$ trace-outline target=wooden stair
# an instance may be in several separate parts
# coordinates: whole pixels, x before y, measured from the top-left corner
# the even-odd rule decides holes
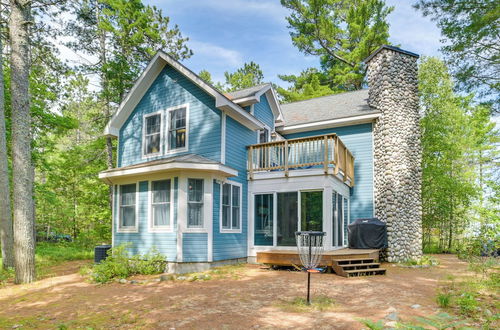
[[[353,259],[340,259],[332,260],[332,267],[335,273],[340,276],[347,277],[372,276],[371,275],[386,275],[386,268],[380,268],[380,263],[376,262],[378,260],[371,258],[355,258]]]

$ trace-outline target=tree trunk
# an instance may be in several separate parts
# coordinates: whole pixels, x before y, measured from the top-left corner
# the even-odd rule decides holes
[[[34,207],[33,192],[34,170],[31,155],[31,120],[29,98],[29,78],[30,64],[29,41],[29,28],[31,17],[30,0],[10,0],[11,12],[9,24],[10,30],[11,56],[11,91],[12,113],[12,142],[13,164],[14,212],[14,261],[16,274],[15,283],[29,283],[35,280],[35,248],[34,225]]]
[[[14,267],[13,244],[13,234],[10,190],[10,179],[8,165],[5,115],[4,92],[3,58],[2,54],[3,48],[3,44],[0,36],[0,238],[2,258],[2,267],[5,269]]]

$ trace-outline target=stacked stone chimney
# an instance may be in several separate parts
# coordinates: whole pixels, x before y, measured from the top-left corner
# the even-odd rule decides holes
[[[374,174],[375,216],[387,223],[388,233],[388,243],[387,260],[391,262],[398,262],[410,259],[419,259],[422,255],[422,245],[421,162],[422,155],[421,148],[421,133],[419,123],[417,64],[418,55],[390,46],[383,46],[366,59],[369,93],[369,104],[380,111],[381,115],[374,125]]]

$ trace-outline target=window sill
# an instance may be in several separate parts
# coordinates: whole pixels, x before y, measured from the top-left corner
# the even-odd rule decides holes
[[[149,228],[148,232],[151,233],[172,233],[174,232],[173,227],[166,227],[164,228]]]
[[[170,155],[188,151],[188,148],[186,147],[181,148],[177,149],[169,150],[166,152],[165,151],[165,155]]]
[[[117,229],[116,233],[137,233],[139,232],[138,228],[120,228],[122,229]]]
[[[242,233],[242,230],[240,229],[222,229],[221,228],[220,233],[238,233],[238,234]]]
[[[208,233],[208,230],[205,228],[184,228],[183,233]]]

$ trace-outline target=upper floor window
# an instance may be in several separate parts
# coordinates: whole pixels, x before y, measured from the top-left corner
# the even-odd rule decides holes
[[[187,123],[186,116],[187,110],[185,106],[181,108],[175,109],[169,111],[169,127],[168,131],[169,141],[169,150],[173,150],[183,148],[186,146]]]
[[[221,209],[222,207],[221,216],[221,231],[239,231],[241,227],[241,188],[239,185],[226,183],[222,185],[222,201]]]
[[[204,183],[204,179],[188,179],[188,215],[187,228],[203,228],[203,205],[204,189],[203,187]]]
[[[144,155],[148,156],[158,154],[161,152],[161,113],[154,113],[156,114],[151,114],[144,117],[144,147],[143,151]]]
[[[151,184],[151,229],[165,229],[170,227],[171,223],[171,180],[169,179],[167,180],[153,181]]]
[[[265,128],[259,131],[259,139],[258,143],[264,143],[269,142],[269,130],[266,128]]]
[[[126,231],[129,230],[137,230],[136,206],[137,202],[136,193],[136,183],[132,184],[123,185],[119,186],[119,222],[118,229]]]

